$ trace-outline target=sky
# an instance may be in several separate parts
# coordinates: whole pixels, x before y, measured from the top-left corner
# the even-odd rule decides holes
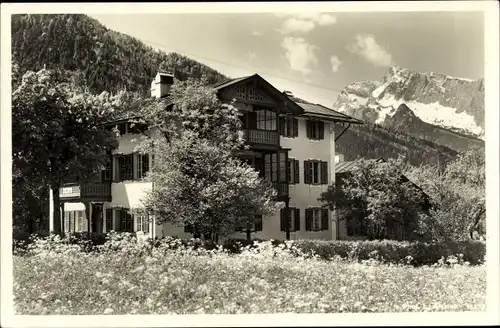
[[[421,72],[435,72],[463,78],[476,79],[484,77],[484,20],[482,12],[361,12],[313,13],[308,11],[299,13],[250,13],[124,14],[90,15],[108,28],[137,38],[155,48],[170,52],[177,52],[203,63],[230,77],[244,76],[258,73],[280,90],[289,90],[297,97],[331,107],[341,90],[351,83],[368,80],[381,80],[391,66],[396,65]]]

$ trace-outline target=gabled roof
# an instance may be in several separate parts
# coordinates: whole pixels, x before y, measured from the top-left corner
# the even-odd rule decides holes
[[[335,168],[335,174],[339,174],[351,172],[355,166],[356,161],[346,161],[342,162],[336,163]],[[382,158],[377,158],[379,159],[369,159],[365,161],[370,162],[377,163],[384,162],[386,161]]]
[[[345,122],[353,124],[363,124],[363,122],[359,120],[319,104],[302,103],[298,103],[304,110],[306,114],[311,114],[308,116],[311,116],[323,119],[330,120],[337,122]]]
[[[274,97],[284,100],[287,110],[294,114],[303,114],[304,110],[301,106],[289,98],[258,74],[253,75],[231,79],[212,85],[213,88],[218,91],[235,84],[249,81],[254,80],[259,81]]]

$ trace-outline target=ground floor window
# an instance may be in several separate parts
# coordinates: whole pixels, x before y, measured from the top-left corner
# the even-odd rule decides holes
[[[76,232],[87,231],[87,224],[85,215],[85,211],[64,211],[64,231],[69,232]]]
[[[289,207],[289,211],[290,219],[288,222],[289,226],[289,231],[293,232],[294,231],[300,231],[300,209],[292,207]],[[280,223],[281,231],[286,231],[286,209],[281,209],[280,212]]]
[[[309,208],[305,210],[306,214],[306,231],[317,231],[328,230],[329,226],[328,221],[329,223],[328,209],[320,208]]]
[[[136,218],[136,231],[141,231],[145,233],[149,233],[149,220],[147,216],[143,215],[137,215]]]
[[[134,232],[133,221],[133,216],[129,212],[127,209],[121,209],[119,218],[120,220],[120,231],[123,232]]]

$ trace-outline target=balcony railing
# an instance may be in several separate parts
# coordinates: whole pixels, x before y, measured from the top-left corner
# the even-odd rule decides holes
[[[72,198],[95,198],[99,199],[111,197],[111,185],[108,183],[86,183],[81,185],[77,185],[65,186],[61,188],[59,194],[61,199]]]
[[[261,130],[253,129],[244,129],[244,137],[247,142],[252,144],[275,145],[275,146],[279,145],[279,133],[276,131]]]

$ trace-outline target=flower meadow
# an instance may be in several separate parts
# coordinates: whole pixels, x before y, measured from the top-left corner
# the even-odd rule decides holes
[[[431,265],[414,266],[412,255],[397,263],[384,263],[377,251],[370,252],[370,259],[343,258],[335,256],[327,260],[313,251],[304,251],[291,242],[277,244],[270,241],[256,242],[251,245],[241,246],[237,255],[218,245],[208,249],[195,240],[186,242],[178,239],[144,240],[129,234],[111,234],[105,244],[91,248],[86,243],[71,243],[56,236],[34,239],[31,244],[14,254],[14,306],[17,314],[78,314],[82,315],[103,314],[191,314],[288,313],[394,312],[451,311],[486,311],[486,264],[471,265],[459,254],[442,259]]]

